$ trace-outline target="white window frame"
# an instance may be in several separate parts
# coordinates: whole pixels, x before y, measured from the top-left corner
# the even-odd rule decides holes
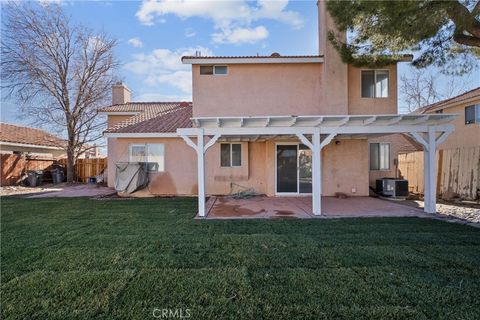
[[[201,64],[199,71],[200,75],[203,76],[227,76],[229,73],[229,66],[227,65],[204,65],[207,67],[211,66],[213,69],[212,74],[202,74],[201,75],[200,70],[202,66]],[[216,68],[219,67],[225,67],[227,72],[225,73],[226,74],[216,73]]]
[[[389,99],[390,97],[390,70],[388,69],[361,69],[360,72],[360,98],[363,99]],[[364,71],[373,71],[374,73],[374,96],[372,97],[363,97],[362,94],[363,82],[362,78],[363,79],[362,75]],[[387,80],[387,96],[385,97],[377,97],[376,94],[377,90],[376,88],[377,76],[377,72],[379,71],[386,71],[388,75]]]
[[[165,172],[165,167],[166,151],[165,144],[163,143],[148,143],[140,144],[136,143],[134,144],[129,144],[129,162],[133,162],[132,159],[132,148],[135,147],[144,147],[145,149],[145,158],[143,162],[149,162],[148,159],[149,149],[149,145],[155,144],[159,144],[163,145],[163,168],[162,168],[158,170],[148,170],[149,173],[156,173]]]
[[[464,111],[464,123],[465,125],[480,124],[477,120],[479,117],[480,107],[480,103],[476,103],[478,104],[474,104],[465,106]],[[473,122],[471,122],[467,123],[466,114],[466,109],[470,107],[473,107],[474,111],[474,117]]]
[[[369,142],[368,155],[369,170],[378,172],[381,171],[391,171],[392,169],[392,158],[391,143],[387,142]],[[373,144],[378,144],[379,146],[379,158],[382,158],[381,157],[381,149],[380,145],[388,145],[388,168],[383,170],[380,166],[380,159],[379,160],[379,169],[372,169],[371,166],[371,145]]]
[[[229,143],[225,142],[221,142],[220,145],[220,167],[223,168],[235,168],[242,167],[243,161],[242,159],[243,155],[243,150],[242,143],[233,142]],[[229,145],[230,147],[230,165],[228,166],[222,166],[222,158],[221,145]],[[235,144],[241,145],[240,146],[240,165],[233,165],[233,149],[232,145]]]
[[[228,65],[214,65],[213,68],[213,75],[218,76],[227,76],[229,73],[229,69]],[[226,73],[224,74],[220,74],[216,73],[216,68],[218,67],[225,67],[226,69]]]
[[[300,176],[299,172],[300,168],[299,161],[299,157],[300,145],[303,143],[295,142],[275,142],[275,147],[274,151],[275,159],[274,163],[275,177],[275,195],[278,196],[301,196],[299,197],[307,196],[311,196],[312,194],[313,193],[308,193],[300,192]],[[278,185],[277,184],[278,175],[277,168],[277,150],[278,146],[284,146],[287,145],[296,145],[297,149],[297,192],[278,192],[277,189]],[[313,171],[312,173],[312,192],[313,190]],[[313,151],[312,153],[312,163],[313,161]]]

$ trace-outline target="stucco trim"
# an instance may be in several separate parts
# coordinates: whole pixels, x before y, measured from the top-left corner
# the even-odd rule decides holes
[[[183,64],[201,65],[224,64],[225,65],[232,64],[272,64],[309,63],[323,63],[323,57],[307,57],[289,58],[269,57],[261,58],[253,57],[251,58],[192,58],[184,58],[182,61]]]
[[[104,133],[104,137],[109,138],[180,138],[178,134],[176,133],[157,133],[154,132],[150,133]]]

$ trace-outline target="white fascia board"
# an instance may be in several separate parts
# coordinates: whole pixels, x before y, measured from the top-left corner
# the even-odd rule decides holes
[[[136,115],[140,113],[141,112],[116,112],[110,111],[112,112],[99,112],[96,114],[101,115],[108,115],[106,116],[113,115],[120,115],[118,116],[125,115]]]
[[[106,138],[179,138],[179,134],[171,132],[173,133],[105,133],[102,135]]]
[[[315,127],[243,127],[239,128],[203,128],[204,135],[277,135],[283,134],[284,135],[313,134]],[[402,125],[380,126],[369,126],[336,126],[320,127],[321,134],[363,134],[398,133],[421,132],[428,132],[429,125]],[[455,130],[453,125],[440,125],[438,126],[434,126],[436,131],[443,132]],[[192,134],[195,132],[184,132],[178,131],[184,134]]]
[[[323,57],[316,57],[282,58],[271,58],[265,57],[267,58],[206,58],[202,59],[202,58],[183,59],[182,62],[184,64],[201,65],[217,65],[221,64],[225,65],[232,64],[271,64],[310,63],[323,63]]]
[[[0,141],[0,146],[4,145],[9,146],[25,147],[30,148],[44,149],[59,150],[63,150],[63,148],[61,147],[48,146],[40,145],[26,144],[20,143],[16,143]]]

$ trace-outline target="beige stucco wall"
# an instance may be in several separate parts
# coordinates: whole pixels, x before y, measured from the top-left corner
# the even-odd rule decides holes
[[[275,196],[275,159],[276,155],[275,144],[282,141],[270,141],[242,143],[242,167],[236,168],[220,168],[220,147],[218,143],[211,147],[207,152],[205,158],[206,193],[220,195],[242,190],[241,187],[254,188],[257,192],[271,196]],[[165,143],[165,173],[151,173],[149,177],[151,181],[148,189],[137,192],[135,196],[162,195],[197,195],[197,174],[196,155],[191,147],[186,145],[183,140],[177,138],[147,139],[138,139],[110,138],[108,142],[109,151],[108,166],[108,184],[113,187],[115,176],[115,162],[128,161],[128,146],[132,143]],[[362,196],[368,195],[368,153],[366,140],[341,140],[339,144],[333,142],[322,151],[323,195],[331,196],[338,192]],[[356,188],[356,192],[352,194],[352,188]]]
[[[361,98],[361,70],[369,70],[366,68],[358,68],[351,66],[348,67],[348,114],[356,115],[371,114],[397,114],[397,65],[392,65],[388,67],[381,68],[381,70],[389,70],[389,98]]]
[[[192,65],[194,113],[195,117],[208,116],[239,116],[292,115],[339,114],[347,110],[331,109],[327,106],[321,106],[321,97],[323,90],[321,81],[322,63],[302,64],[237,64],[229,65],[228,76],[200,75],[199,65]]]
[[[480,144],[480,124],[478,123],[471,124],[465,125],[465,107],[476,104],[480,104],[480,98],[479,100],[468,102],[470,103],[465,103],[452,107],[445,108],[443,112],[446,113],[451,113],[458,114],[457,118],[451,122],[455,127],[455,131],[452,133],[450,135],[445,142],[439,145],[439,149],[446,149],[461,148],[479,146]]]

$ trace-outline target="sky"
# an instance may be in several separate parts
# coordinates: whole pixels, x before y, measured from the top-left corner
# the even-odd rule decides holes
[[[96,30],[102,30],[118,40],[115,53],[121,63],[118,73],[119,78],[132,90],[132,101],[191,101],[191,66],[182,64],[180,60],[182,55],[194,55],[197,50],[203,55],[270,55],[273,51],[285,55],[301,55],[318,54],[318,30],[316,1],[290,1],[286,0],[270,1],[176,1],[91,1],[39,0],[41,4],[52,2],[58,2],[75,23],[79,23]],[[15,101],[2,100],[0,117],[2,122],[17,123],[26,123],[26,119],[19,114]],[[457,93],[480,86],[480,77],[478,73],[463,77],[458,83]],[[448,86],[448,78],[437,74],[439,70],[431,69],[425,71],[436,75],[440,88]],[[412,71],[408,63],[399,63],[399,77]],[[399,106],[400,111],[405,108],[400,99]]]

